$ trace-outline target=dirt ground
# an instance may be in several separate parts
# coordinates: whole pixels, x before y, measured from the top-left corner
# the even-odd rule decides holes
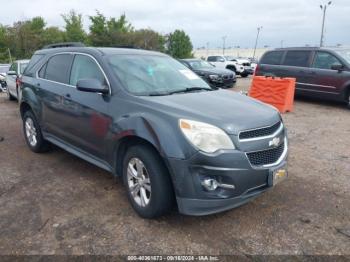
[[[283,115],[290,139],[289,170],[289,178],[253,201],[239,208],[226,212],[204,217],[192,217],[180,215],[174,210],[171,214],[156,220],[144,220],[136,215],[127,201],[126,193],[120,181],[115,182],[110,174],[56,147],[47,154],[33,154],[27,147],[23,137],[17,103],[6,100],[4,94],[0,94],[0,137],[5,138],[0,144],[0,254],[99,254],[122,255],[141,254],[226,254],[250,255],[255,254],[350,254],[350,111],[340,104],[302,99],[296,99],[294,112]],[[239,79],[235,90],[247,90],[251,79]]]

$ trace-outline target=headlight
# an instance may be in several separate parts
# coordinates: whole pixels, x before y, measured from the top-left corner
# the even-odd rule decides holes
[[[218,75],[209,75],[209,78],[212,80],[220,80],[220,76]]]
[[[194,146],[200,150],[208,153],[212,153],[220,149],[236,149],[233,143],[227,134],[221,129],[212,125],[201,122],[194,121],[190,120],[180,119],[179,124],[181,130],[185,136]]]

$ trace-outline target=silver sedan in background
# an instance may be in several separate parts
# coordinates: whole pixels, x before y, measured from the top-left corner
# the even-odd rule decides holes
[[[9,70],[6,75],[7,91],[7,95],[9,100],[12,100],[19,99],[20,92],[19,88],[19,84],[20,78],[29,62],[29,60],[18,60],[14,62],[10,66]]]

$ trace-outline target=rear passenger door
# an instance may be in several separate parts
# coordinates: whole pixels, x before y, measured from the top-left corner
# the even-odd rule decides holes
[[[6,78],[7,87],[10,93],[15,96],[17,97],[17,85],[16,83],[17,79],[17,75],[7,75]],[[19,63],[15,62],[10,67],[9,71],[13,71],[17,73],[15,74],[18,74],[18,64]]]
[[[38,83],[36,84],[38,88],[37,94],[42,103],[42,125],[43,131],[55,138],[67,141],[70,141],[70,137],[68,127],[69,123],[67,121],[66,115],[70,113],[66,111],[66,96],[68,92],[72,88],[69,84],[69,77],[71,65],[74,57],[72,54],[66,53],[62,54],[57,54],[51,57],[41,68],[38,73]]]
[[[264,76],[275,76],[279,77],[283,75],[285,75],[285,69],[281,65],[282,59],[285,52],[283,51],[271,51],[269,52],[268,52],[264,55],[259,63],[258,69],[257,71],[257,75]]]

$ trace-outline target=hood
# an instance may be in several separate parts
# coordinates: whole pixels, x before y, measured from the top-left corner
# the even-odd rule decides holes
[[[195,72],[199,74],[209,74],[226,75],[232,75],[233,73],[232,71],[225,69],[221,69],[213,67],[214,68],[207,68],[192,70]]]
[[[256,100],[233,91],[223,90],[209,91],[188,93],[176,94],[167,96],[143,97],[141,99],[154,109],[173,116],[177,118],[181,118],[205,122],[219,127],[226,131],[228,134],[237,135],[240,131],[272,125],[280,121],[280,116],[277,110]]]

